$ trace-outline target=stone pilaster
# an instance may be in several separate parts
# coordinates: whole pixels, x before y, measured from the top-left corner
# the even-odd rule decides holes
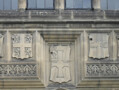
[[[92,8],[95,9],[100,9],[100,0],[92,0]]]
[[[64,0],[55,0],[55,9],[64,9],[64,2],[65,4]]]
[[[20,10],[25,10],[27,6],[27,0],[18,0],[18,4],[20,4],[18,6]]]

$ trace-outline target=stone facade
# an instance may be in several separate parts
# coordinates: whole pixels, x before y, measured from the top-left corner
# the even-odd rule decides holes
[[[0,89],[13,89],[22,88],[26,89],[31,88],[39,88],[39,90],[55,90],[59,88],[72,90],[79,90],[77,89],[86,90],[104,90],[119,90],[119,30],[119,11],[114,11],[110,10],[106,11],[100,10],[100,0],[92,0],[92,10],[64,10],[64,0],[55,0],[55,10],[26,10],[26,0],[19,0],[19,10],[15,11],[0,11]]]

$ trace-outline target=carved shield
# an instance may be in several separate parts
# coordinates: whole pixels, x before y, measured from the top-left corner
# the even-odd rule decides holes
[[[12,37],[13,51],[12,56],[16,58],[24,59],[27,58],[32,57],[32,35],[30,34],[13,34]]]
[[[70,67],[69,63],[70,53],[70,47],[68,46],[51,46],[50,49],[51,65],[51,71],[50,80],[54,82],[62,83],[63,82],[69,82],[67,81],[71,80],[70,74],[70,70],[69,65]]]
[[[90,34],[89,37],[90,49],[89,53],[89,57],[95,58],[99,59],[109,57],[108,44],[108,35],[106,34],[96,33],[92,33],[94,34]]]

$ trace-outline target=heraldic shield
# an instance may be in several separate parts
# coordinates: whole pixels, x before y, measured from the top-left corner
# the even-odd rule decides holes
[[[32,35],[30,34],[13,34],[12,37],[12,42],[13,50],[12,57],[18,58],[19,59],[23,59],[32,57]]]
[[[70,71],[70,66],[69,68],[70,64],[69,62],[70,60],[69,61],[70,55],[70,46],[64,46],[58,45],[60,46],[51,46],[50,48],[50,52],[51,66],[51,70],[50,79],[51,81],[60,83],[65,82],[69,82],[67,81],[71,80]]]
[[[89,57],[95,58],[99,59],[109,57],[108,44],[108,35],[107,34],[97,33],[92,33],[94,34],[90,34],[89,39],[90,46]]]

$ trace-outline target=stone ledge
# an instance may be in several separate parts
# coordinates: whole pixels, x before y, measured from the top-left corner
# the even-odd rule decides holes
[[[83,87],[86,88],[84,87],[93,88],[119,88],[119,81],[117,80],[82,80],[84,81],[80,81],[82,82],[78,84],[77,87],[81,87],[79,88]]]
[[[9,81],[5,80],[7,81],[0,81],[0,89],[4,89],[2,88],[6,89],[15,88],[15,89],[20,88],[41,88],[45,86],[40,82],[42,81],[39,80],[26,80],[12,81],[13,80]]]
[[[80,21],[84,20],[82,21],[88,20],[86,21],[90,20],[94,21],[95,20],[112,20],[110,19],[114,20],[113,19],[119,20],[119,11],[111,10],[104,10],[106,11],[100,10],[93,10],[95,11],[91,10],[34,10],[18,11],[13,11],[7,10],[9,11],[0,11],[0,17],[4,22],[4,20],[7,21],[7,20],[10,21],[10,20],[12,21],[16,21],[16,20],[24,22],[22,21],[69,21],[73,22],[76,21]]]

